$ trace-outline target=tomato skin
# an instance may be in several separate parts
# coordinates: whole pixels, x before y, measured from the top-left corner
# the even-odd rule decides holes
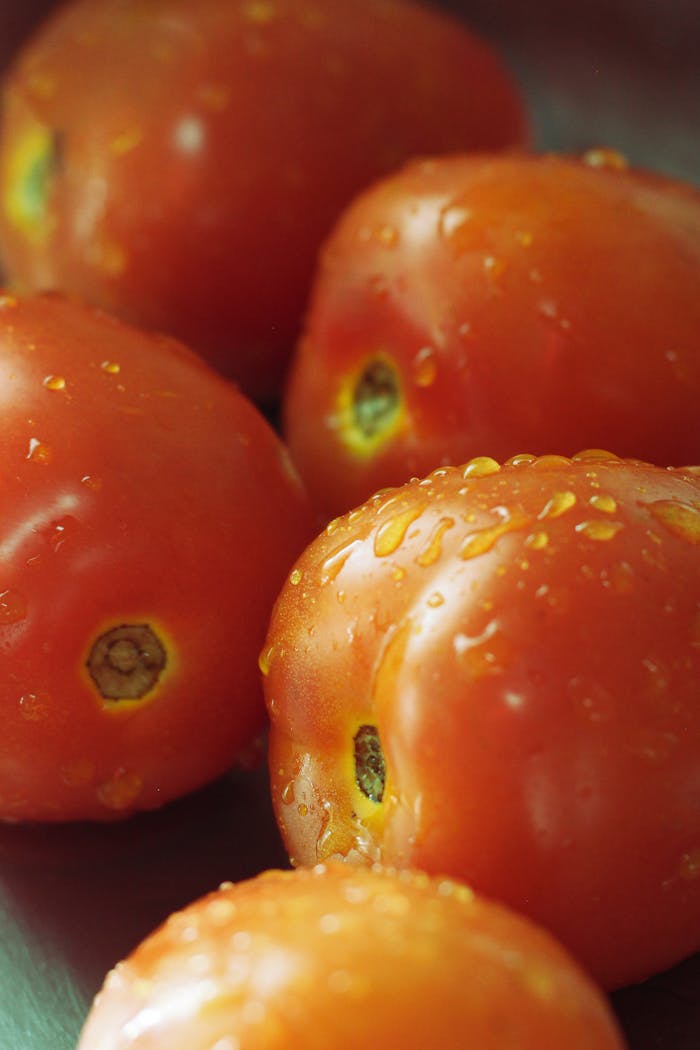
[[[415,154],[462,148],[497,148],[521,144],[528,138],[523,103],[492,49],[447,15],[407,0],[277,0],[269,2],[202,0],[75,0],[59,10],[27,45],[5,82],[5,126],[0,151],[0,240],[8,273],[20,288],[39,290],[54,286],[79,295],[128,319],[181,337],[258,399],[277,398],[285,365],[297,334],[318,246],[342,206],[370,181]],[[57,139],[47,143],[50,170],[42,172],[40,134]],[[35,180],[45,179],[45,198],[37,200]]]
[[[233,1046],[241,1050],[286,1050],[290,1048],[353,1050],[362,1046],[402,1047],[406,1050],[453,1050],[457,1045],[499,1050],[507,1045],[533,1050],[546,1045],[556,1050],[621,1050],[624,1044],[604,997],[555,940],[522,918],[489,901],[480,900],[465,886],[411,872],[399,873],[331,865],[293,872],[270,871],[242,883],[226,885],[172,916],[109,975],[87,1021],[77,1050],[208,1050]]]
[[[574,454],[582,447],[600,447],[665,465],[700,461],[700,344],[700,298],[700,192],[671,179],[625,168],[619,155],[592,150],[586,160],[557,156],[454,156],[413,163],[365,192],[345,211],[326,244],[298,354],[293,363],[284,400],[285,435],[314,500],[329,516],[344,512],[384,486],[399,484],[439,466],[486,454],[502,461],[524,448],[536,454]],[[361,378],[373,360],[389,364],[399,389],[393,413],[358,422],[357,399],[362,403]]]
[[[667,470],[594,452],[573,458],[523,456],[501,467],[486,457],[385,492],[329,526],[302,554],[277,601],[261,663],[271,720],[270,765],[274,806],[292,862],[307,865],[334,856],[445,872],[529,915],[555,933],[606,987],[638,981],[700,949],[700,811],[697,779],[700,739],[700,468]],[[353,742],[360,726],[376,727],[383,752],[386,784],[381,802],[361,789]]]
[[[228,767],[264,725],[265,715],[256,662],[274,596],[289,565],[311,534],[311,512],[282,444],[255,407],[190,351],[173,341],[145,335],[99,312],[54,295],[23,299],[0,296],[0,629],[3,671],[0,683],[0,818],[15,820],[108,819],[159,805],[214,778]],[[145,647],[164,646],[165,666],[141,697],[104,695],[103,670],[87,670],[96,639],[107,633],[110,665],[121,664],[127,684],[144,625],[148,630]],[[125,626],[136,629],[136,642],[118,629]]]

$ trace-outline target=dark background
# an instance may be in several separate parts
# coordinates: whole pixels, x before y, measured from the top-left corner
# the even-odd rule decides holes
[[[117,826],[0,827],[0,1050],[73,1050],[87,1008],[108,969],[170,912],[206,892],[225,879],[240,879],[285,861],[269,807],[264,769],[255,774],[233,774],[190,798]],[[588,0],[572,5],[563,0],[447,0],[443,3],[497,43],[525,90],[532,109],[539,148],[575,151],[598,145],[615,146],[636,163],[700,183],[700,3],[696,0]],[[614,1003],[629,1037],[631,1050],[700,1050],[700,955],[672,971],[614,996]],[[0,0],[0,67],[50,4],[38,0]]]

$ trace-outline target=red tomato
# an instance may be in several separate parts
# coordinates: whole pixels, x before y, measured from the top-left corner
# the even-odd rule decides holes
[[[285,1050],[295,1047],[316,1050],[382,1047],[406,1050],[453,1050],[457,1047],[502,1050],[507,1046],[527,1050],[623,1050],[623,1041],[603,996],[555,940],[530,923],[494,903],[478,899],[466,886],[416,873],[350,869],[339,865],[292,872],[270,871],[246,882],[226,885],[174,915],[108,976],[84,1027],[78,1050]]]
[[[334,856],[448,873],[528,914],[556,933],[609,988],[639,980],[700,949],[700,467],[667,470],[593,451],[573,458],[521,456],[502,466],[485,457],[377,495],[362,507],[331,523],[298,560],[278,600],[261,661],[271,720],[270,763],[275,811],[288,850],[295,863],[309,864]]]
[[[486,454],[502,460],[525,448],[534,453],[574,453],[582,447],[611,447],[621,454],[674,465],[700,461],[700,194],[689,185],[626,169],[619,155],[594,150],[585,162],[559,157],[453,157],[412,164],[360,197],[344,216],[327,245],[309,313],[307,328],[286,394],[286,432],[291,449],[316,503],[330,514],[341,513],[385,485],[402,483],[439,465]]]
[[[105,819],[156,806],[201,784],[225,770],[265,723],[256,661],[274,597],[288,567],[310,536],[310,511],[281,444],[261,415],[239,392],[180,344],[139,333],[100,313],[50,295],[22,301],[5,295],[0,298],[0,644],[2,656],[0,683],[0,818],[47,820],[78,818]]]
[[[413,154],[471,147],[496,148],[522,143],[526,137],[522,101],[490,48],[449,16],[409,0],[76,0],[62,7],[25,48],[6,81],[4,130],[0,147],[0,238],[9,274],[18,286],[34,290],[54,286],[77,293],[125,317],[182,337],[254,396],[275,397],[299,326],[318,245],[342,206],[366,184]]]

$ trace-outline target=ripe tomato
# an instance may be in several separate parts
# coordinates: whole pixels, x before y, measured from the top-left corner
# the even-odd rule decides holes
[[[257,410],[236,389],[180,344],[133,330],[100,313],[52,295],[22,300],[0,296],[0,682],[0,818],[47,820],[112,817],[156,806],[207,781],[225,770],[260,729],[265,715],[256,662],[272,602],[288,566],[310,536],[310,511],[279,440]]]
[[[604,447],[666,465],[700,461],[700,195],[695,189],[667,179],[626,169],[620,156],[594,150],[585,162],[554,156],[453,157],[412,164],[361,196],[347,211],[328,242],[314,292],[306,330],[285,396],[286,436],[315,502],[331,514],[341,513],[385,485],[401,483],[441,465],[485,454],[502,460],[525,448],[532,452],[573,454],[582,447]]]
[[[84,1027],[78,1050],[283,1050],[298,1046],[310,1050],[356,1050],[360,1047],[444,1050],[470,1046],[493,1050],[510,1046],[528,1050],[622,1050],[623,1042],[604,997],[555,940],[521,917],[493,903],[479,899],[465,886],[419,874],[331,866],[293,872],[269,871],[244,883],[228,884],[172,916],[108,976]]]
[[[342,206],[367,183],[413,154],[471,147],[496,148],[522,143],[527,138],[522,103],[506,72],[489,47],[449,16],[409,0],[125,0],[74,0],[60,9],[26,47],[6,80],[4,128],[0,148],[0,238],[8,273],[18,286],[34,290],[54,286],[76,293],[133,321],[170,332],[186,340],[253,395],[266,399],[278,394],[282,374],[297,333],[318,246]]]
[[[276,604],[261,662],[271,720],[270,765],[275,809],[287,849],[296,863],[309,864],[334,856],[449,873],[550,927],[608,987],[634,982],[700,949],[700,467],[666,470],[595,451],[568,458],[520,456],[502,466],[485,457],[385,492],[329,526],[299,558]]]

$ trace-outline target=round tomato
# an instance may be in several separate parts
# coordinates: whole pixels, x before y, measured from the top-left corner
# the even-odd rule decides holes
[[[335,856],[449,873],[550,927],[609,988],[640,979],[700,949],[700,467],[666,470],[595,451],[569,458],[520,456],[503,465],[484,457],[385,492],[329,526],[298,559],[276,605],[261,662],[271,720],[270,763],[275,810],[287,848],[295,863],[309,864]]]
[[[288,1050],[292,1047],[316,1050],[401,1046],[402,1050],[454,1050],[455,1046],[497,1050],[510,1046],[528,1050],[622,1050],[623,1042],[604,997],[555,940],[529,922],[494,903],[480,900],[464,885],[416,873],[320,866],[295,872],[270,871],[245,882],[226,885],[174,915],[108,976],[84,1027],[78,1050]]]
[[[105,819],[158,805],[224,772],[264,724],[265,714],[256,661],[274,597],[289,566],[310,536],[311,512],[284,449],[264,418],[239,392],[182,345],[138,332],[96,311],[52,295],[23,300],[4,295],[0,299],[0,645],[3,660],[0,684],[0,819]]]
[[[180,336],[256,398],[276,397],[304,307],[318,245],[342,206],[368,182],[414,154],[471,147],[496,148],[524,142],[526,129],[522,103],[504,68],[489,47],[448,15],[409,0],[76,0],[61,7],[27,45],[6,79],[0,162],[0,239],[9,276],[20,288],[36,290],[53,286],[78,294],[129,319]]]
[[[619,155],[594,150],[583,160],[551,156],[459,156],[414,163],[362,195],[345,214],[328,242],[314,291],[306,329],[285,396],[286,434],[293,454],[318,506],[331,514],[341,513],[386,485],[398,484],[442,465],[485,454],[502,460],[525,448],[534,453],[574,453],[582,447],[601,447],[666,465],[700,461],[700,192],[679,182],[627,169]]]

